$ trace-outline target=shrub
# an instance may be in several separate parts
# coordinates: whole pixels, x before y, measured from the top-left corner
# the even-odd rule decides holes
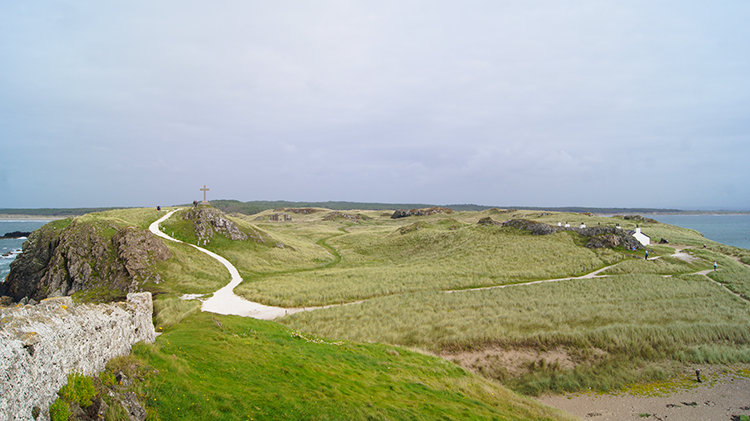
[[[96,394],[92,378],[77,373],[73,373],[68,376],[68,383],[60,391],[61,397],[66,401],[72,403],[76,403],[83,408],[87,408],[92,404],[91,400]]]
[[[50,417],[52,421],[67,421],[71,415],[68,403],[63,400],[59,398],[50,406],[49,413],[50,411]]]

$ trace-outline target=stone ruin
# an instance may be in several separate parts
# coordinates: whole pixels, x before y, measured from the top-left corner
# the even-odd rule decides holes
[[[128,293],[127,302],[94,305],[90,304],[75,305],[71,297],[59,297],[46,299],[36,305],[19,305],[0,309],[0,415],[12,415],[8,419],[28,421],[37,420],[49,420],[49,407],[57,397],[58,390],[66,384],[68,375],[74,372],[86,375],[95,375],[103,371],[107,362],[117,356],[128,355],[133,344],[141,341],[154,343],[155,335],[152,319],[153,307],[151,293]]]

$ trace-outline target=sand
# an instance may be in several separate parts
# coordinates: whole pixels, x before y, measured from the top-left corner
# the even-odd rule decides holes
[[[750,416],[750,365],[733,367],[729,370],[725,367],[701,367],[702,384],[693,379],[687,387],[661,396],[644,396],[625,393],[617,394],[598,394],[590,393],[540,396],[537,400],[545,404],[561,409],[585,420],[601,421],[610,420],[661,420],[692,421],[739,420],[741,415]],[[739,373],[740,369],[747,370]]]

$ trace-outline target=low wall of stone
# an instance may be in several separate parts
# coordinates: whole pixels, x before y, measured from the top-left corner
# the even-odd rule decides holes
[[[100,373],[111,358],[129,354],[132,345],[140,341],[153,342],[155,338],[152,316],[153,307],[151,293],[133,293],[127,295],[127,302],[93,305],[85,304],[75,305],[70,297],[47,298],[37,305],[27,305],[0,309],[0,420],[33,420],[32,413],[34,406],[41,409],[40,420],[49,420],[48,408],[57,397],[56,392],[66,384],[68,374],[75,372],[91,375]]]

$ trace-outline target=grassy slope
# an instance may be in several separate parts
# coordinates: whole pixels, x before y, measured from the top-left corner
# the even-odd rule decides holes
[[[110,362],[109,370],[116,371],[128,366],[146,378],[133,388],[145,400],[151,420],[179,419],[184,420],[272,420],[276,419],[347,420],[387,419],[414,420],[451,419],[548,420],[572,419],[555,410],[540,405],[459,368],[443,360],[383,345],[326,341],[285,328],[275,323],[230,316],[216,316],[200,313],[189,317],[159,337],[154,345],[135,345],[131,357]]]
[[[509,378],[497,369],[491,375],[524,392],[535,393],[545,390],[574,390],[589,387],[607,389],[634,382],[666,377],[674,363],[750,361],[747,303],[702,276],[689,275],[718,261],[721,269],[709,276],[738,292],[750,290],[750,271],[734,259],[748,257],[745,251],[709,242],[693,231],[661,224],[640,223],[645,234],[694,247],[690,252],[699,259],[691,264],[665,257],[656,261],[635,260],[642,254],[623,251],[594,251],[583,248],[581,240],[567,232],[539,238],[513,230],[475,226],[484,215],[500,221],[516,217],[538,220],[555,225],[558,221],[585,222],[588,226],[621,224],[625,230],[634,228],[636,222],[584,215],[521,211],[510,214],[487,211],[393,220],[380,211],[360,212],[374,219],[357,224],[346,221],[321,222],[326,212],[295,216],[292,223],[260,222],[253,218],[235,219],[243,230],[259,230],[268,235],[270,244],[239,245],[219,239],[208,246],[236,263],[247,281],[237,291],[259,301],[286,304],[339,302],[365,297],[373,298],[361,304],[293,315],[281,321],[292,327],[326,337],[385,342],[445,352],[490,346],[527,347],[543,350],[562,346],[578,364],[572,371],[552,366],[532,367],[519,378]],[[574,275],[620,261],[619,265],[607,271],[616,277],[596,280],[577,280],[512,288],[446,294],[440,290],[473,286],[510,284],[530,280]],[[189,326],[175,323],[198,308],[171,296],[157,298],[157,321],[174,329]],[[197,286],[170,281],[168,290],[174,294],[196,292]],[[201,265],[188,259],[181,267],[171,267],[173,276]],[[421,228],[402,235],[396,230],[422,220]],[[667,255],[672,249],[656,245],[651,255]],[[189,239],[190,231],[177,225],[177,234]],[[592,359],[592,347],[604,352]],[[283,249],[272,245],[278,241],[286,245]],[[166,316],[170,308],[176,316]]]
[[[133,388],[146,401],[151,419],[380,419],[457,419],[560,420],[569,418],[560,412],[537,404],[439,359],[382,345],[334,344],[307,335],[295,333],[274,323],[231,317],[214,316],[200,313],[198,302],[178,300],[177,296],[184,293],[205,293],[219,288],[229,280],[223,268],[191,247],[167,242],[174,256],[156,267],[166,282],[150,286],[155,293],[155,325],[165,332],[154,345],[137,345],[131,357],[112,361],[110,371],[131,371],[131,377],[145,377],[145,382],[137,382]],[[333,261],[327,249],[314,243],[315,236],[303,231],[296,233],[277,233],[274,238],[299,250],[315,250],[304,259],[278,262],[266,255],[270,267],[284,267],[286,263],[301,269],[323,267]],[[119,225],[146,226],[160,215],[145,209],[110,212],[89,217],[117,221]],[[272,248],[249,245],[256,255],[276,251]]]

